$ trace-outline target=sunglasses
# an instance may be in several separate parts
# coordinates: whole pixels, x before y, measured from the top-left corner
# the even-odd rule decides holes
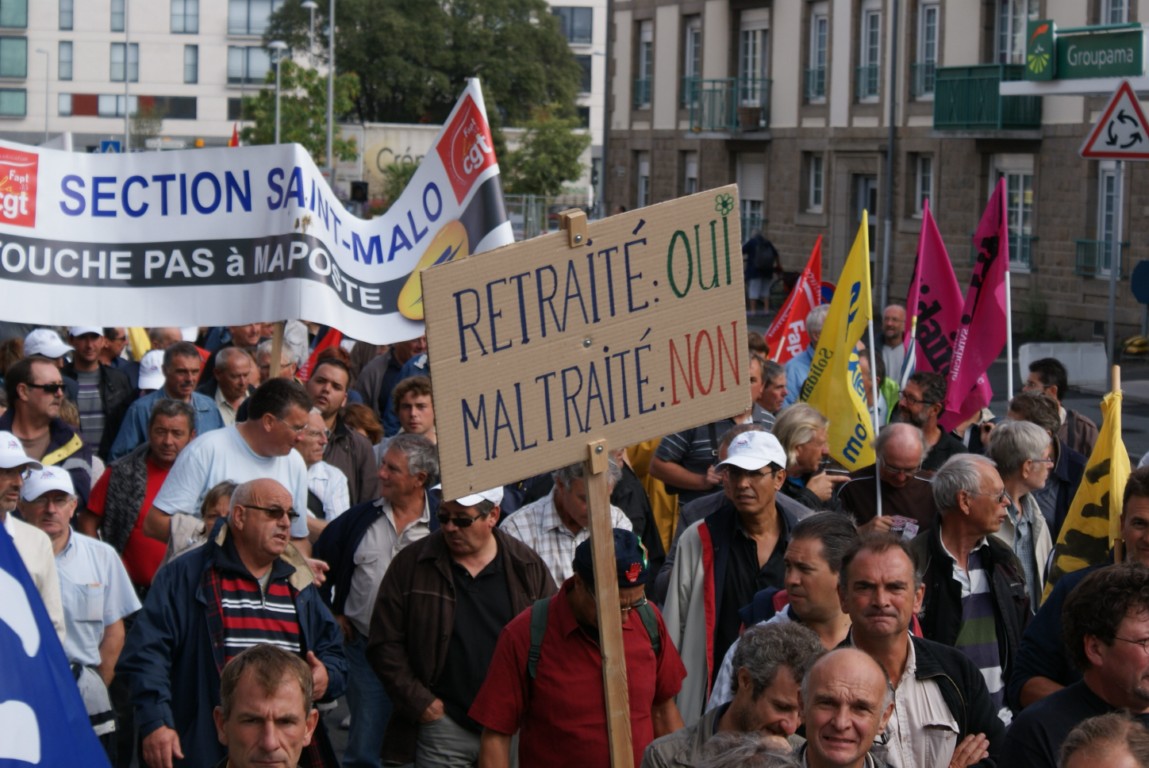
[[[55,395],[63,391],[65,387],[63,383],[50,383],[48,384],[26,384],[30,388],[39,389],[50,395]]]
[[[290,521],[299,517],[299,515],[293,508],[265,507],[248,504],[243,505],[237,505],[247,509],[252,509],[261,511],[269,518],[273,520],[277,520],[281,519],[286,515]]]
[[[438,514],[437,517],[440,525],[445,525],[449,523],[460,529],[470,528],[473,524],[484,516],[482,515],[474,517],[464,516],[454,517],[444,514]]]

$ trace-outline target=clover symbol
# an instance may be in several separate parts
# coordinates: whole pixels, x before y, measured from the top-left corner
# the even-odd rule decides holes
[[[734,207],[733,195],[726,193],[716,196],[716,201],[715,210],[725,217],[731,213]]]

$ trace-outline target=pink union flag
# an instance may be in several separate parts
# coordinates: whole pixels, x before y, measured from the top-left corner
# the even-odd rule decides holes
[[[821,303],[821,247],[822,237],[819,235],[806,265],[802,273],[783,306],[768,329],[765,338],[768,349],[771,350],[771,359],[783,365],[797,354],[801,353],[810,343],[805,325],[805,319],[810,310]]]
[[[948,378],[946,411],[956,413],[959,423],[989,402],[988,387],[984,398],[971,396],[1004,347],[1007,337],[1005,277],[1009,262],[1009,241],[1006,209],[1005,178],[999,180],[979,223],[974,238],[977,255],[959,322]]]

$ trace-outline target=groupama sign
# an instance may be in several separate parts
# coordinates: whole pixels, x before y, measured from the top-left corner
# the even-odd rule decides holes
[[[1145,32],[1141,24],[1125,24],[1058,30],[1053,20],[1031,20],[1028,25],[1024,79],[1034,81],[1115,77],[1136,77],[1144,74],[1144,50]]]

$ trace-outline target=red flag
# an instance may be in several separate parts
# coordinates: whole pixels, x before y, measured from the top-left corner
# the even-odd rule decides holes
[[[805,326],[805,319],[810,310],[821,303],[821,247],[822,237],[819,235],[805,267],[789,296],[767,331],[765,340],[773,360],[783,365],[794,356],[802,352],[810,343]]]
[[[948,377],[946,410],[955,412],[961,422],[989,403],[989,398],[969,398],[971,394],[1004,347],[1007,337],[1005,278],[1009,262],[1009,240],[1004,177],[998,182],[976,230],[974,244],[978,252],[959,323]]]
[[[947,252],[927,201],[925,201],[914,276],[907,299],[907,307],[911,315],[906,337],[912,356],[913,370],[936,372],[948,377],[964,301]],[[943,428],[949,430],[961,422],[960,412],[965,411],[967,403],[957,412],[945,410],[939,420]],[[988,402],[992,396],[988,381],[982,376],[970,397],[975,399],[984,397],[984,402]],[[978,407],[971,406],[970,414]],[[886,372],[894,376],[899,372]]]
[[[298,370],[296,375],[299,380],[306,382],[316,366],[320,353],[325,349],[339,345],[344,337],[338,329],[327,327],[322,327],[311,354],[305,364]]]
[[[240,144],[238,131],[238,127],[237,123],[233,123],[233,132],[228,144],[229,147],[238,147]]]

